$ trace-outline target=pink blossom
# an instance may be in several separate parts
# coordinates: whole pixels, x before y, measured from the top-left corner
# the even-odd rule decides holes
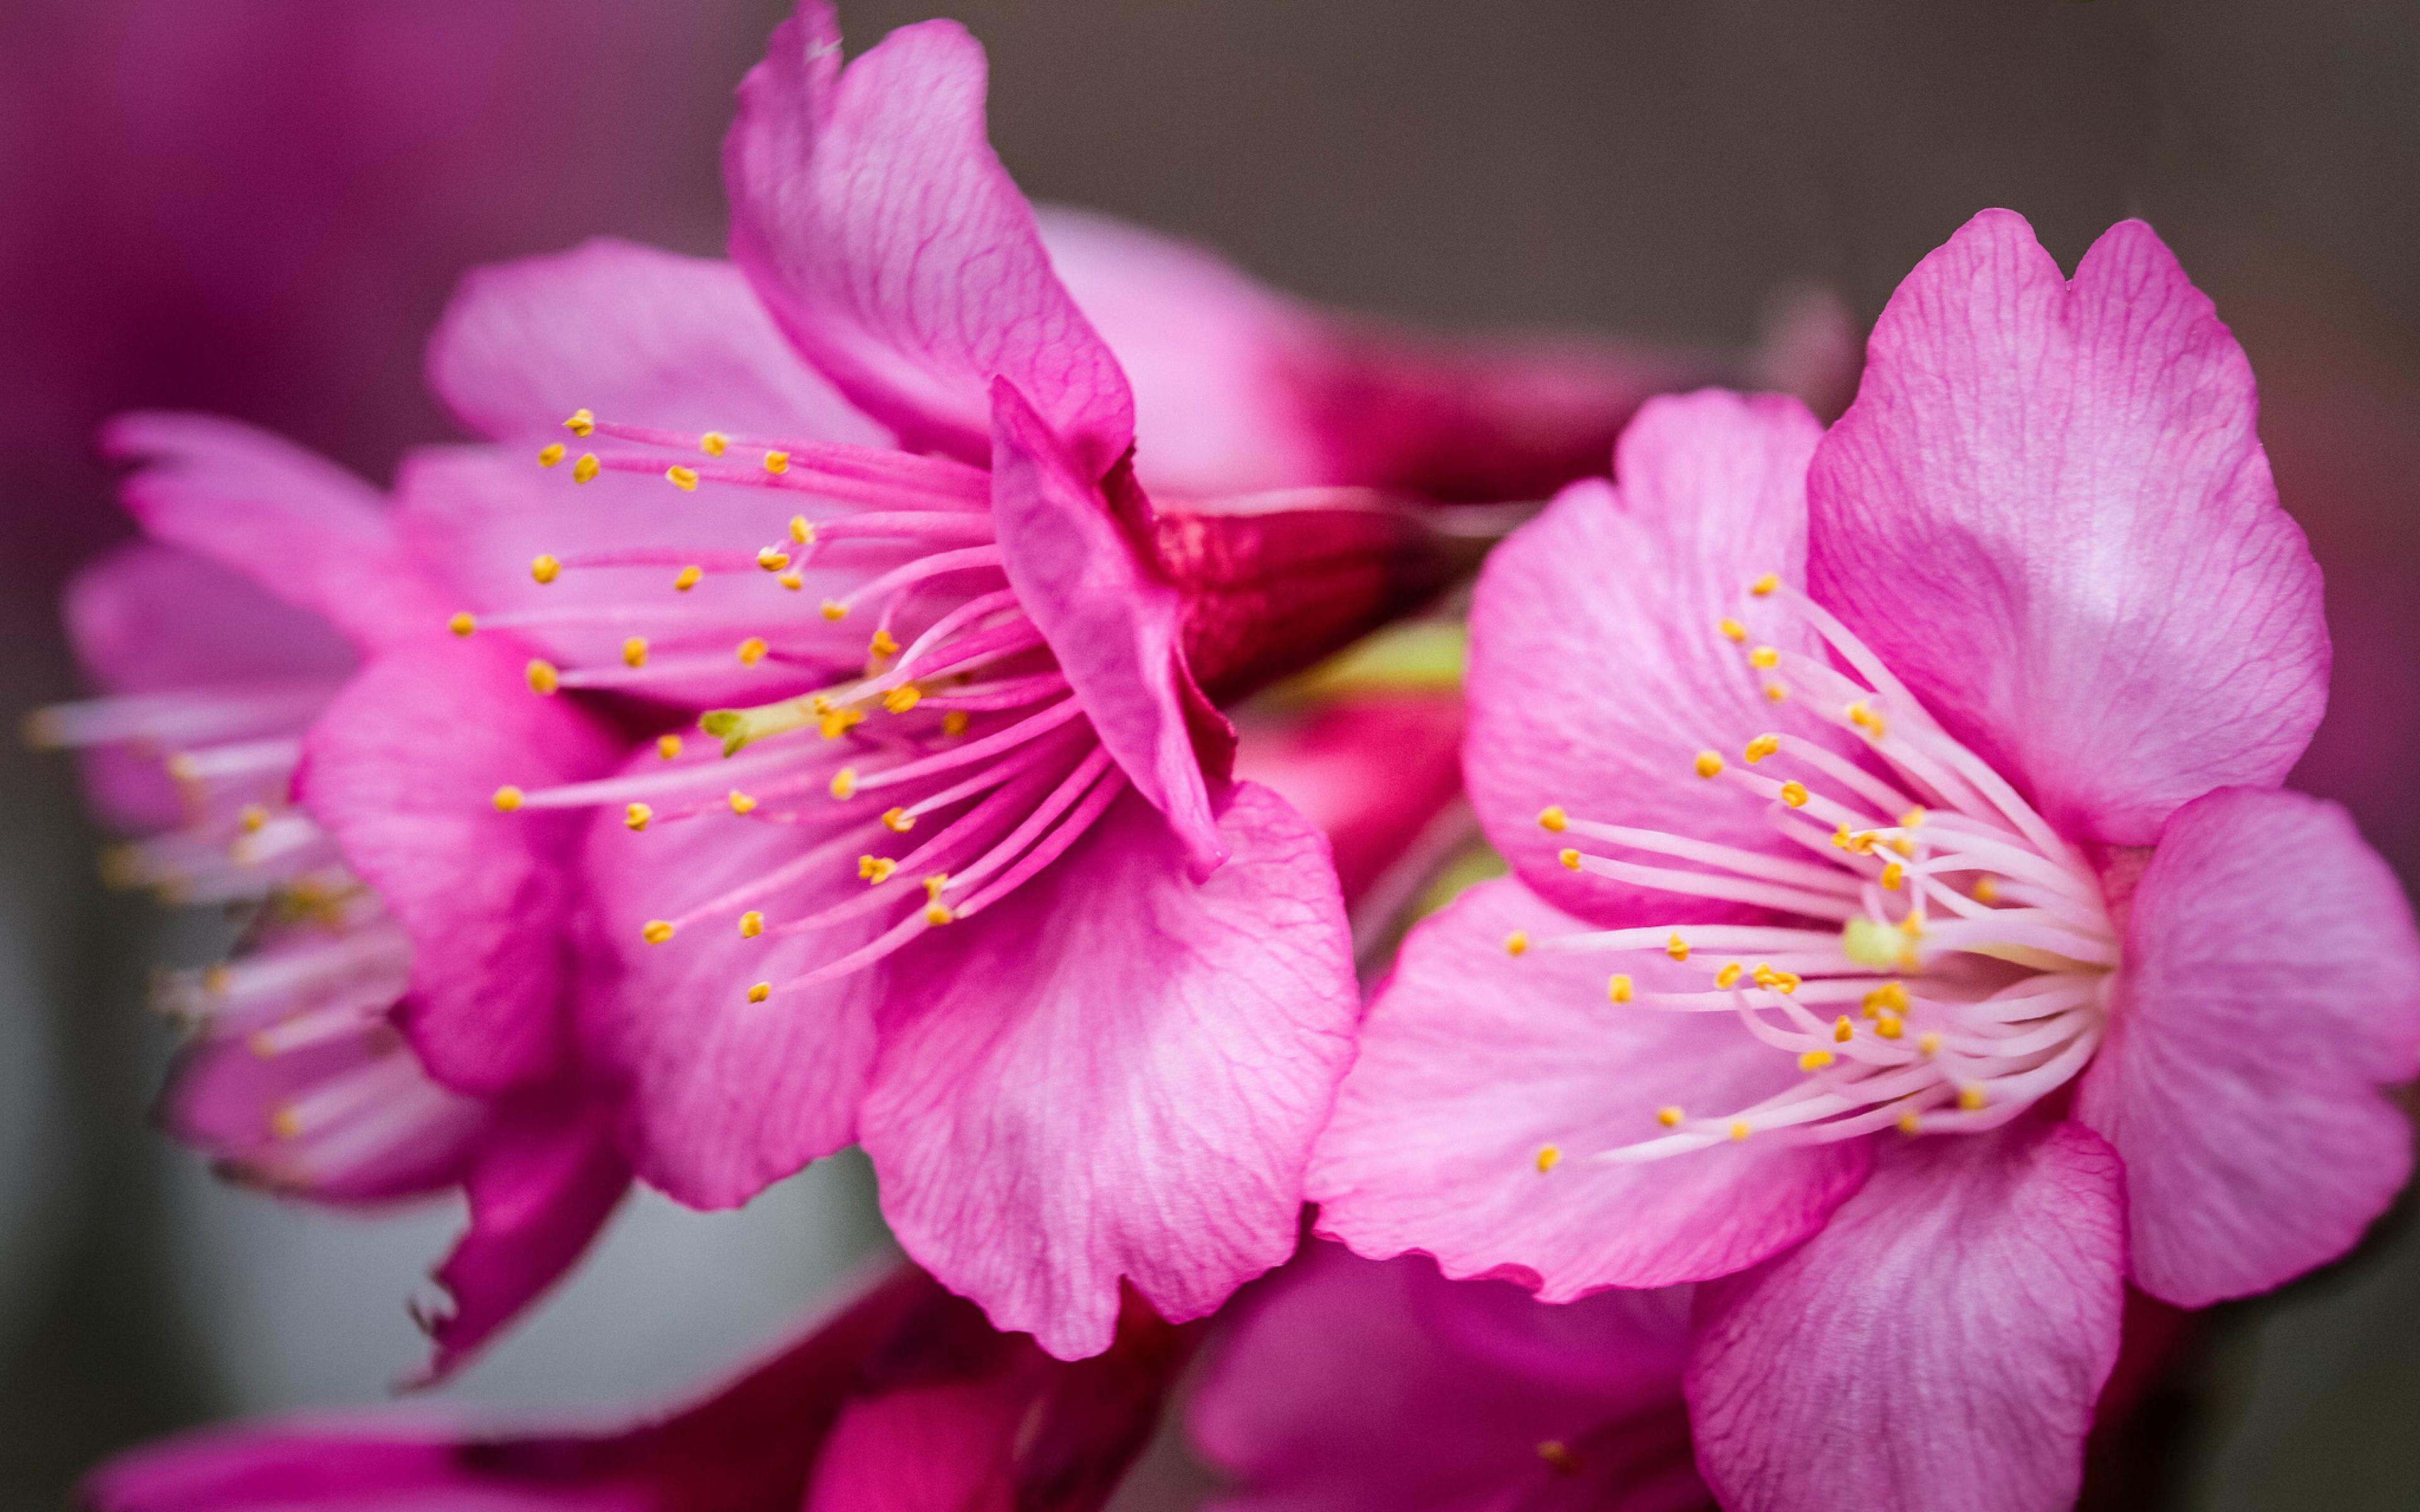
[[[1035,1512],[1087,1512],[1101,1505],[1151,1430],[1171,1381],[1191,1352],[1192,1336],[1129,1304],[1108,1352],[1072,1365],[1052,1358],[1026,1339],[991,1331],[975,1309],[909,1266],[865,1293],[837,1316],[697,1404],[661,1417],[606,1430],[501,1433],[430,1412],[287,1422],[209,1430],[133,1452],[103,1466],[85,1482],[83,1499],[101,1512],[207,1512],[271,1506],[322,1512],[428,1504],[715,1512],[847,1512],[870,1506],[1035,1508]]]
[[[67,614],[80,656],[108,696],[43,712],[37,735],[85,749],[97,803],[113,822],[139,833],[115,870],[179,902],[242,904],[250,919],[232,961],[163,978],[160,1006],[192,1030],[163,1104],[165,1123],[235,1179],[318,1202],[370,1204],[460,1186],[469,1197],[473,1225],[437,1274],[455,1301],[450,1316],[430,1319],[440,1370],[448,1369],[570,1265],[628,1181],[612,1141],[611,1105],[583,1090],[566,1055],[523,1056],[513,1077],[453,1076],[418,1043],[423,1022],[474,1011],[489,1024],[550,1026],[568,1015],[569,981],[466,968],[429,942],[459,939],[392,866],[374,837],[345,832],[292,800],[297,769],[330,730],[345,733],[363,693],[409,677],[441,599],[402,553],[383,501],[351,475],[241,425],[194,417],[132,416],[111,427],[112,455],[136,465],[124,498],[152,539],[97,563],[70,589]],[[595,767],[605,749],[573,710],[530,707],[509,666],[497,701],[496,673],[447,661],[446,717],[510,729],[573,775]],[[571,841],[498,826],[501,833],[414,836],[427,852],[461,844],[481,861],[481,874],[544,890],[568,886]],[[482,780],[469,741],[433,750],[425,736],[412,787],[442,801],[449,784]]]
[[[1376,1005],[1308,1182],[1326,1231],[1375,1257],[1423,1249],[1451,1275],[1499,1274],[1563,1301],[1602,1288],[1700,1282],[1687,1387],[1702,1468],[1727,1506],[2060,1507],[2074,1495],[2084,1432],[2117,1350],[2122,1283],[2185,1306],[2263,1290],[2344,1252],[2406,1180],[2411,1134],[2381,1089],[2420,1071],[2420,949],[2401,889],[2335,807],[2276,788],[2321,716],[2328,655],[2316,567],[2277,501],[2254,430],[2253,378],[2233,339],[2147,226],[2118,224],[2066,280],[2016,215],[1983,213],[1910,275],[1874,332],[1860,397],[1828,436],[1793,402],[1710,393],[1650,404],[1621,444],[1616,483],[1576,485],[1490,562],[1474,606],[1469,790],[1519,878],[1484,886],[1416,933]]]

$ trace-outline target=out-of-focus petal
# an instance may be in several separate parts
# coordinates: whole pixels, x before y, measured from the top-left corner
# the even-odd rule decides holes
[[[1464,723],[1462,700],[1450,694],[1358,695],[1292,717],[1278,712],[1244,726],[1237,757],[1236,776],[1269,786],[1328,838],[1343,898],[1353,905],[1419,843],[1424,832],[1452,805],[1460,786],[1459,754]]]
[[[2103,234],[2067,282],[2020,215],[1997,209],[1979,214],[1902,282],[1875,329],[1859,398],[1820,447],[1808,478],[1813,528],[1809,585],[1958,735],[2016,779],[2062,832],[2118,844],[2149,844],[2178,805],[2222,785],[2273,785],[2301,753],[2324,707],[2329,655],[2318,572],[2297,525],[2281,510],[2257,431],[2254,378],[2241,348],[2152,230],[2130,220]]]
[[[1199,885],[1186,880],[1176,845],[1145,803],[1123,796],[1074,849],[1001,903],[897,956],[879,1063],[862,1112],[862,1139],[882,1180],[885,1213],[907,1250],[1006,1329],[1027,1331],[1063,1359],[1094,1354],[1109,1345],[1122,1276],[1165,1318],[1199,1318],[1294,1249],[1305,1157],[1348,1057],[1358,1004],[1345,924],[1323,841],[1274,795],[1245,783],[1226,792],[1218,824],[1233,859]]]
[[[1656,1109],[1674,1104],[1699,1116],[1749,1105],[1793,1084],[1801,1073],[1724,1014],[1668,1013],[1609,1004],[1602,958],[1537,946],[1582,927],[1509,879],[1481,884],[1414,931],[1363,1025],[1358,1054],[1316,1150],[1308,1184],[1321,1232],[1375,1258],[1416,1250],[1435,1256],[1448,1275],[1512,1277],[1559,1303],[1607,1287],[1657,1288],[1738,1272],[1807,1237],[1862,1182],[1870,1158],[1867,1140],[1808,1146],[1753,1139],[1648,1164],[1596,1162],[1597,1152],[1661,1135]],[[1517,958],[1506,947],[1515,930],[1534,943]],[[1640,975],[1637,991],[1655,992],[1657,976]]]
[[[2266,1289],[2345,1252],[2400,1190],[2412,1166],[2410,1125],[2379,1089],[2420,1075],[2420,946],[2400,884],[2335,805],[2284,791],[2230,788],[2195,799],[2173,814],[2133,896],[2124,957],[2105,1042],[2082,1081],[2075,1116],[2105,1136],[2126,1161],[2133,1277],[2153,1295],[2191,1307]]]
[[[2094,1402],[2118,1353],[2125,1258],[2123,1169],[2114,1150],[2083,1126],[2036,1119],[1992,1134],[1933,1135],[1878,1158],[1872,1179],[1813,1240],[1752,1272],[1701,1288],[1687,1388],[1700,1464],[1724,1506],[1737,1512],[2063,1512],[2074,1500]]]

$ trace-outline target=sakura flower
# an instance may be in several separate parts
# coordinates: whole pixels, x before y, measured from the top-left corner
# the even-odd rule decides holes
[[[1102,1504],[1156,1422],[1168,1386],[1191,1351],[1192,1336],[1130,1305],[1108,1353],[1072,1365],[1052,1359],[1028,1340],[990,1331],[975,1309],[907,1266],[830,1320],[696,1405],[620,1429],[506,1435],[424,1412],[211,1429],[130,1453],[96,1471],[83,1486],[84,1502],[102,1512],[206,1512],[269,1505],[318,1512],[441,1504],[502,1507],[789,1509],[828,1512],[869,1506],[1026,1506],[1041,1512],[1083,1512]]]
[[[1416,933],[1378,1002],[1308,1181],[1325,1230],[1374,1257],[1425,1249],[1452,1275],[1513,1275],[1554,1302],[1602,1288],[1701,1282],[1687,1383],[1701,1465],[1726,1506],[2054,1508],[2073,1496],[2083,1434],[2117,1349],[2122,1282],[2185,1306],[2263,1290],[2344,1252],[2408,1176],[2410,1131],[2380,1090],[2420,1071],[2420,949],[2401,889],[2336,808],[2275,787],[2320,718],[2328,653],[2315,567],[2273,492],[2243,356],[2157,238],[2137,222],[2111,229],[2067,281],[2014,214],[1981,214],[1904,282],[1874,332],[1860,397],[1828,436],[1792,402],[1711,393],[1650,404],[1621,443],[1616,484],[1578,484],[1490,563],[1474,607],[1469,790],[1520,879],[1486,885]]]
[[[441,600],[400,555],[387,510],[368,487],[334,467],[238,424],[189,417],[136,416],[116,423],[107,442],[118,459],[139,463],[124,496],[155,542],[125,548],[85,571],[70,592],[67,615],[80,654],[109,696],[38,715],[37,736],[88,750],[97,801],[112,822],[144,834],[114,862],[117,872],[178,901],[239,905],[249,918],[233,960],[162,979],[160,1005],[192,1030],[163,1106],[171,1132],[216,1157],[229,1177],[322,1203],[372,1204],[460,1185],[470,1196],[473,1227],[438,1275],[457,1305],[431,1324],[446,1369],[570,1264],[628,1182],[612,1145],[610,1115],[554,1059],[473,1091],[434,1076],[407,1037],[414,1018],[449,1011],[446,985],[413,947],[422,923],[412,895],[365,879],[353,848],[291,798],[312,721],[346,717],[344,682],[392,684]],[[510,667],[498,716],[575,774],[601,753],[571,710],[529,708]],[[523,831],[487,838],[486,872],[527,888],[564,872]],[[471,984],[488,1019],[557,1016],[562,983],[500,984],[489,977]],[[449,660],[448,713],[475,710],[486,681]],[[413,775],[438,793],[463,779],[439,752]]]

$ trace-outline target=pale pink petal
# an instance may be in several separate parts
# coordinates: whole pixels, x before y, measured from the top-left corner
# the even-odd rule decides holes
[[[608,420],[651,427],[880,444],[887,434],[855,411],[794,350],[759,302],[743,273],[726,261],[688,256],[602,238],[562,254],[477,269],[465,277],[433,336],[427,361],[431,385],[467,426],[498,440],[543,436],[578,452],[583,443],[561,431],[563,421],[582,407]]]
[[[1752,643],[1811,651],[1811,633],[1748,586],[1766,571],[1796,580],[1806,543],[1802,475],[1821,428],[1795,400],[1709,391],[1649,402],[1621,439],[1614,484],[1578,483],[1489,557],[1472,609],[1466,781],[1489,837],[1548,900],[1592,918],[1640,905],[1670,918],[1723,917],[1726,906],[1635,888],[1565,870],[1556,858],[1565,841],[1538,825],[1541,810],[1560,805],[1575,818],[1663,830],[1746,848],[1792,850],[1767,816],[1770,806],[1741,789],[1698,778],[1693,760],[1709,748],[1734,762],[1752,736],[1776,731],[1839,747],[1838,729],[1792,702],[1771,703],[1746,656]],[[1744,624],[1752,640],[1737,645],[1716,628],[1727,616]]]
[[[955,23],[934,21],[899,29],[843,69],[836,16],[825,0],[801,0],[796,16],[775,30],[767,59],[747,75],[723,160],[733,211],[732,254],[790,339],[860,409],[892,428],[909,450],[940,450],[978,463],[990,455],[991,379],[1004,376],[1019,387],[1093,479],[1102,476],[1133,442],[1133,401],[1118,363],[1053,274],[1031,209],[987,144],[985,119],[985,63],[981,47]]]
[[[1730,1512],[2063,1512],[2074,1503],[2094,1403],[2118,1354],[2123,1297],[2123,1169],[2115,1152],[2082,1125],[2034,1119],[1993,1134],[1929,1135],[1877,1159],[1872,1179],[1813,1240],[1750,1273],[1699,1288],[1698,1335],[1686,1382],[1701,1469]]]
[[[469,1227],[433,1276],[451,1300],[449,1311],[425,1320],[435,1347],[427,1380],[447,1376],[571,1269],[629,1187],[630,1168],[614,1145],[614,1108],[572,1080],[513,1094],[494,1107],[461,1180],[471,1213]]]
[[[642,1177],[685,1203],[700,1208],[729,1208],[855,1138],[857,1106],[875,1051],[873,1006],[886,989],[885,965],[750,1002],[747,994],[759,981],[776,989],[874,938],[899,914],[899,903],[807,933],[788,933],[785,925],[863,896],[853,850],[837,852],[777,887],[758,887],[691,923],[690,912],[799,863],[814,842],[793,826],[732,814],[709,763],[688,818],[659,795],[660,818],[641,834],[626,830],[619,811],[598,814],[587,844],[587,871],[605,936],[598,949],[621,964],[613,990],[594,1005],[597,1041],[630,1085],[628,1135]],[[643,931],[655,920],[686,920],[670,939],[650,946]],[[651,747],[633,759],[632,772],[652,776],[661,765]],[[743,937],[737,922],[748,910],[763,915],[765,933]],[[913,879],[901,877],[892,889],[914,891]]]
[[[119,416],[103,430],[102,448],[112,459],[137,467],[121,486],[121,500],[152,538],[194,551],[252,579],[276,596],[319,616],[365,650],[423,629],[442,617],[430,586],[412,563],[402,558],[389,515],[377,492],[352,474],[276,437],[233,421],[200,415],[141,413]]]
[[[1308,1195],[1320,1204],[1319,1231],[1375,1258],[1417,1250],[1435,1257],[1450,1277],[1501,1275],[1536,1288],[1547,1301],[1567,1301],[1604,1288],[1673,1285],[1739,1271],[1807,1236],[1862,1182],[1870,1157],[1867,1140],[1803,1146],[1760,1137],[1648,1164],[1596,1162],[1598,1152],[1663,1135],[1656,1110],[1675,1105],[1693,1117],[1718,1117],[1787,1088],[1803,1076],[1792,1060],[1745,1033],[1731,1015],[1654,1011],[1608,1002],[1606,956],[1540,949],[1540,943],[1582,927],[1508,878],[1481,885],[1415,930],[1362,1026],[1360,1050],[1312,1161]],[[1702,985],[1703,977],[1662,972],[1622,957],[1639,993]],[[1514,930],[1533,943],[1517,958],[1506,949]],[[1539,1154],[1550,1146],[1559,1161],[1542,1173]]]
[[[579,819],[563,813],[497,811],[492,797],[505,784],[530,789],[597,776],[615,758],[614,742],[594,719],[566,699],[539,699],[525,687],[520,667],[491,646],[449,642],[399,651],[377,660],[350,683],[307,736],[297,795],[335,838],[351,868],[375,888],[412,939],[411,988],[401,1020],[431,1075],[458,1090],[485,1095],[551,1072],[566,1046],[570,997],[582,968],[574,948]]]
[[[2154,233],[2140,222],[2121,222],[2093,245],[2070,284],[2020,215],[1998,209],[1979,214],[1902,282],[1875,329],[1860,396],[1820,448],[1810,476],[1812,589],[1959,734],[2018,780],[2062,831],[2118,844],[2149,844],[2175,807],[2219,785],[2273,785],[2301,753],[2323,708],[2329,656],[2318,572],[2297,526],[2282,512],[2257,433],[2254,377],[2237,343]]]
[[[1164,1316],[1178,1321],[1210,1312],[1240,1283],[1281,1261],[1295,1246],[1304,1161],[1348,1057],[1358,1006],[1345,922],[1323,841],[1272,794],[1245,783],[1225,793],[1218,825],[1234,858],[1202,883],[1188,882],[1167,827],[1140,799],[1123,796],[1072,851],[994,908],[953,926],[896,959],[879,1062],[861,1114],[862,1139],[882,1180],[884,1211],[904,1246],[952,1288],[982,1304],[997,1327],[1026,1331],[1062,1359],[1094,1354],[1109,1345],[1122,1278]]]
[[[1017,390],[1002,379],[994,387],[993,512],[1006,573],[1021,605],[1043,634],[1098,736],[1138,793],[1163,814],[1185,846],[1188,865],[1200,875],[1225,857],[1187,717],[1187,673],[1179,649],[1183,606],[1176,590],[1152,576],[1127,539],[1102,491]]]
[[[2151,1294],[2189,1307],[2267,1289],[2347,1251],[2401,1188],[2412,1165],[2409,1123],[2380,1089],[2420,1075],[2420,945],[2400,884],[2336,805],[2278,790],[2227,789],[2194,800],[2172,815],[2135,890],[2107,1040],[2083,1080],[2075,1115],[2105,1136],[2127,1162],[2133,1278]]]
[[[1316,1243],[1245,1301],[1195,1390],[1188,1419],[1194,1441],[1237,1492],[1218,1504],[1238,1512],[1455,1512],[1575,1505],[1628,1509],[1652,1504],[1637,1498],[1659,1485],[1684,1489],[1696,1482],[1679,1390],[1689,1337],[1687,1290],[1611,1291],[1566,1305],[1543,1304],[1515,1286],[1497,1281],[1446,1282],[1427,1258],[1363,1261],[1336,1245]],[[1705,1506],[1708,1499],[1701,1488],[1662,1504]],[[1540,1452],[1546,1443],[1564,1448],[1552,1462]]]

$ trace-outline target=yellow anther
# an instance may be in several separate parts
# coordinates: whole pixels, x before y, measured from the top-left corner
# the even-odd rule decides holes
[[[880,821],[886,828],[895,833],[906,833],[913,829],[916,820],[903,807],[894,807],[882,813]]]
[[[1550,1171],[1560,1161],[1560,1151],[1559,1146],[1548,1144],[1542,1147],[1537,1152],[1534,1163],[1536,1170],[1542,1175]]]
[[[531,576],[540,585],[551,584],[559,577],[562,567],[560,560],[550,554],[540,554],[534,558],[531,566]]]
[[[1726,617],[1718,622],[1717,629],[1725,638],[1736,643],[1745,642],[1748,635],[1747,627],[1735,618]]]
[[[923,917],[928,925],[936,927],[953,922],[956,916],[948,905],[935,902],[925,909]]]
[[[1530,942],[1526,931],[1515,930],[1510,933],[1505,938],[1505,949],[1508,955],[1516,957],[1526,953]]]
[[[845,766],[834,773],[829,784],[829,790],[831,796],[844,801],[853,797],[858,775],[854,767]]]
[[[1684,1109],[1676,1105],[1667,1105],[1657,1109],[1655,1115],[1657,1122],[1666,1129],[1676,1127],[1684,1119]]]
[[[1768,645],[1761,645],[1751,650],[1748,658],[1750,665],[1759,670],[1771,670],[1778,666],[1780,656],[1777,648]]]
[[[448,629],[458,637],[468,637],[473,634],[476,628],[476,619],[468,611],[454,613],[447,622]]]
[[[1745,967],[1739,962],[1730,962],[1719,968],[1714,977],[1714,984],[1720,989],[1730,989],[1737,983],[1745,973]]]
[[[525,795],[522,790],[517,786],[506,784],[496,789],[491,799],[494,808],[501,812],[513,812],[523,805]]]
[[[1787,687],[1776,680],[1766,684],[1763,688],[1764,695],[1769,702],[1776,703],[1784,701],[1788,697]]]
[[[761,1004],[769,998],[772,989],[769,982],[760,981],[751,986],[747,994],[747,1000],[752,1004]]]
[[[1743,753],[1745,762],[1754,764],[1777,752],[1780,747],[1780,737],[1774,733],[1765,733],[1753,738],[1746,744]]]
[[[810,544],[814,540],[814,527],[803,515],[794,515],[787,523],[788,535],[795,544],[802,546]]]
[[[1780,583],[1777,574],[1768,572],[1759,577],[1750,585],[1751,594],[1760,597],[1768,596],[1777,589]]]
[[[641,831],[646,828],[653,815],[652,808],[644,802],[633,802],[627,805],[625,822],[627,826],[633,831]]]
[[[908,683],[886,691],[882,699],[882,704],[886,711],[894,715],[906,714],[917,706],[923,696],[921,688],[915,683]]]
[[[760,568],[768,573],[777,573],[788,567],[791,560],[788,553],[772,545],[760,548],[755,559]]]
[[[1994,878],[1987,874],[1978,878],[1972,886],[1971,893],[1975,901],[1989,905],[1995,903],[1998,897],[1998,887]]]
[[[882,658],[893,656],[902,648],[887,628],[877,628],[869,642],[868,653],[871,657]]]
[[[674,464],[666,470],[665,477],[677,487],[686,492],[693,492],[699,485],[699,475],[695,470],[684,464]]]
[[[525,668],[525,679],[532,691],[542,696],[554,694],[560,686],[560,673],[551,664],[541,659],[532,659]]]
[[[836,622],[844,618],[847,611],[846,606],[836,600],[826,599],[821,606],[822,617],[828,621]]]
[[[1895,836],[1884,841],[1884,846],[1903,858],[1912,857],[1914,853],[1914,843],[1904,836]]]
[[[1568,1476],[1578,1473],[1580,1467],[1579,1459],[1563,1442],[1550,1439],[1540,1442],[1535,1448],[1539,1458],[1558,1473]]]
[[[1730,1138],[1735,1142],[1745,1140],[1751,1132],[1751,1125],[1745,1119],[1732,1121],[1728,1130]]]
[[[584,485],[593,481],[601,472],[601,464],[595,453],[583,453],[574,463],[572,475],[576,484]]]
[[[566,447],[561,442],[552,442],[544,447],[537,453],[537,461],[542,468],[551,469],[559,464],[566,454]]]
[[[755,938],[763,933],[765,922],[762,911],[749,910],[740,917],[737,926],[740,936],[747,938]]]
[[[1786,995],[1793,995],[1802,983],[1802,980],[1797,974],[1785,971],[1775,971],[1766,984],[1773,990]]]
[[[1901,1134],[1911,1136],[1918,1134],[1921,1131],[1921,1119],[1917,1111],[1911,1108],[1900,1115],[1897,1121],[1897,1126]]]
[[[1875,1032],[1879,1037],[1887,1041],[1899,1041],[1904,1033],[1904,1025],[1902,1020],[1886,1013],[1878,1018]]]
[[[1809,800],[1810,795],[1803,783],[1792,779],[1781,784],[1778,794],[1779,798],[1786,806],[1796,809],[1805,807]]]
[[[945,736],[957,737],[965,734],[970,724],[970,714],[967,711],[954,709],[944,712],[941,728]]]
[[[1982,1086],[1971,1084],[1961,1088],[1958,1095],[1958,1104],[1961,1109],[1971,1112],[1979,1110],[1987,1105],[1989,1099],[1986,1089]]]
[[[1920,1053],[1929,1057],[1937,1054],[1943,1042],[1943,1036],[1937,1032],[1926,1032],[1918,1037],[1917,1047]]]
[[[626,666],[634,670],[644,667],[648,657],[649,647],[646,639],[639,637],[629,637],[624,641],[621,653]]]
[[[1885,890],[1895,891],[1900,889],[1906,871],[1900,862],[1893,861],[1885,866],[1878,878],[1879,885]]]
[[[830,709],[822,713],[817,717],[818,733],[826,740],[838,738],[863,721],[865,716],[862,710],[853,707]]]
[[[667,761],[676,758],[682,751],[684,745],[682,737],[675,733],[666,733],[659,736],[656,743],[656,748],[660,759]]]
[[[1925,918],[1919,907],[1912,910],[1900,919],[1898,927],[1902,933],[1911,939],[1921,937],[1925,932]]]
[[[1683,963],[1689,958],[1690,947],[1677,931],[1671,933],[1665,949],[1668,957],[1676,963]]]
[[[876,856],[869,854],[861,856],[859,859],[859,877],[870,885],[878,885],[890,879],[896,870],[896,862],[893,858]]]
[[[213,996],[224,996],[231,984],[231,972],[228,966],[222,963],[205,968],[201,974],[201,983],[205,992]]]
[[[922,884],[929,900],[937,900],[948,885],[950,875],[946,872],[937,872],[922,878]]]
[[[724,455],[729,445],[729,438],[721,432],[708,430],[702,435],[699,441],[700,449],[706,455],[719,457]]]
[[[1581,869],[1581,854],[1576,848],[1565,848],[1559,852],[1559,861],[1567,869],[1576,872]]]
[[[660,919],[649,920],[643,926],[642,936],[646,944],[659,945],[670,939],[675,932],[675,927],[671,922]]]
[[[1906,829],[1913,829],[1921,826],[1927,818],[1927,810],[1921,806],[1916,806],[1905,811],[1899,819],[1900,827]]]
[[[1846,1043],[1854,1038],[1854,1027],[1851,1020],[1847,1016],[1843,1015],[1837,1018],[1833,1029],[1833,1037],[1836,1042]]]
[[[575,411],[564,424],[564,427],[577,437],[584,439],[592,434],[596,428],[595,418],[591,409],[583,408]]]
[[[737,659],[744,666],[754,666],[766,656],[769,648],[763,638],[752,636],[739,643],[735,652]]]
[[[1706,750],[1697,754],[1693,764],[1696,774],[1702,779],[1712,779],[1719,775],[1724,768],[1724,761],[1717,752]]]
[[[675,579],[674,585],[676,591],[685,593],[693,589],[703,578],[702,568],[694,563],[682,567]]]
[[[785,589],[794,592],[803,590],[803,575],[795,568],[779,574],[776,580]]]
[[[239,822],[243,832],[247,834],[256,833],[265,826],[269,817],[267,810],[259,804],[246,804],[240,810]]]
[[[1541,827],[1550,832],[1560,833],[1566,829],[1569,822],[1567,812],[1560,806],[1549,806],[1539,812],[1538,821]]]
[[[769,450],[764,455],[762,466],[767,472],[774,474],[781,474],[787,471],[791,458],[786,451]]]
[[[1628,1003],[1633,1000],[1635,994],[1633,979],[1628,974],[1613,974],[1609,980],[1608,995],[1610,1001],[1617,1004]]]
[[[727,793],[726,801],[731,812],[737,815],[744,815],[753,810],[757,806],[757,800],[744,792],[735,788]]]
[[[1832,1052],[1817,1049],[1805,1052],[1798,1057],[1798,1064],[1801,1071],[1810,1072],[1828,1068],[1835,1063],[1836,1058]]]
[[[300,1113],[290,1104],[277,1107],[269,1119],[271,1133],[276,1137],[283,1140],[289,1140],[299,1137],[304,1128]]]

